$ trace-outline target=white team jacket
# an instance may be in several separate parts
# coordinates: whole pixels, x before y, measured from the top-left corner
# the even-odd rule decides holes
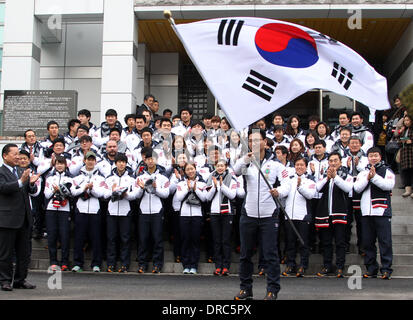
[[[361,203],[360,201],[361,211],[363,216],[382,216],[386,208],[381,207],[377,207],[373,208],[371,197],[370,185],[366,188],[369,182],[367,178],[369,170],[365,169],[365,170],[359,173],[356,180],[354,184],[354,190],[359,193],[360,193],[364,190],[361,197]],[[374,184],[381,189],[386,191],[390,191],[394,188],[395,182],[395,174],[388,169],[387,168],[386,173],[384,178],[376,173],[374,177],[369,181]]]
[[[307,167],[307,173],[313,175],[315,179],[316,183],[317,182],[323,179],[324,174],[327,170],[329,165],[328,162],[327,156],[324,157],[321,161],[317,159],[315,155],[313,155],[310,160]],[[321,193],[317,191],[315,195],[314,194],[314,198],[319,199],[322,197],[322,193]],[[315,171],[314,173],[311,171],[310,164],[314,164]]]
[[[187,216],[191,217],[198,216],[202,216],[202,206],[191,205],[187,203],[187,199],[184,201],[185,198],[188,193],[188,189],[187,180],[185,179],[178,183],[176,191],[176,200],[183,204],[182,205],[180,211],[180,216]],[[198,180],[197,177],[196,184],[196,190],[195,192],[201,202],[205,202],[207,200],[206,195],[206,184]],[[194,181],[191,181],[191,185],[193,185]]]
[[[225,195],[229,200],[235,199],[237,192],[236,193],[237,187],[237,180],[232,177],[231,182],[229,187],[224,184],[220,185],[219,180],[217,183],[217,188],[213,182],[211,188],[207,192],[206,196],[208,201],[212,201],[211,204],[211,213],[220,214],[220,210],[222,199]],[[232,210],[230,200],[228,205],[229,212],[233,211]],[[227,173],[230,174],[232,173]]]
[[[285,210],[291,220],[303,220],[308,213],[307,208],[307,200],[311,199],[315,196],[316,192],[316,186],[315,182],[307,178],[303,174],[301,177],[301,182],[299,188],[297,185],[298,175],[296,174],[288,179],[285,179],[284,183],[279,187],[277,189],[280,195],[280,198],[286,198],[285,205]]]
[[[136,187],[137,191],[137,197],[138,199],[142,198],[140,203],[140,207],[142,214],[155,214],[160,212],[162,208],[162,203],[161,199],[166,199],[169,195],[169,187],[170,183],[168,178],[167,178],[159,172],[159,169],[155,169],[157,170],[152,174],[147,171],[137,177],[136,182],[139,180],[145,182],[151,179],[156,182],[156,188],[154,194],[149,193],[145,190],[138,186]]]
[[[248,165],[245,161],[245,156],[237,161],[234,167],[234,171],[236,175],[244,174],[247,184],[247,190],[245,204],[246,212],[248,216],[258,218],[264,218],[272,216],[277,207],[276,203],[271,194],[270,195],[270,190],[254,164]],[[274,185],[277,179],[282,183],[284,179],[288,177],[287,171],[284,165],[277,161],[272,160],[272,158],[267,159],[265,157],[261,165],[261,169],[264,175],[272,186]]]
[[[46,210],[55,211],[60,211],[69,212],[70,208],[69,201],[67,201],[66,205],[58,208],[54,208],[52,199],[53,201],[54,192],[53,185],[57,185],[58,186],[61,184],[65,183],[69,183],[73,184],[73,180],[72,178],[67,176],[65,172],[60,173],[56,171],[53,169],[49,176],[46,179],[45,187],[44,191],[45,197],[48,201],[48,204]]]
[[[117,169],[114,169],[112,174],[106,178],[106,183],[108,188],[106,189],[104,197],[107,199],[110,199],[112,194],[112,186],[116,183],[116,189],[121,189],[124,187],[128,187],[125,197],[122,199],[114,202],[111,200],[109,200],[108,211],[111,216],[127,216],[131,209],[129,201],[131,201],[135,199],[137,195],[137,190],[135,187],[135,179],[129,175],[126,169],[122,176],[118,176]]]
[[[72,196],[79,196],[84,193],[84,191],[86,184],[93,183],[93,187],[92,190],[87,190],[90,196],[87,200],[83,200],[80,196],[78,199],[76,205],[80,213],[96,214],[100,210],[99,198],[104,197],[107,187],[104,177],[100,174],[98,168],[91,171],[87,171],[86,168],[82,168],[79,175],[73,178],[73,184],[71,190]]]

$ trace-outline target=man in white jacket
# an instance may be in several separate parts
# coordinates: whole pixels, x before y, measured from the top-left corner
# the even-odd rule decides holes
[[[145,154],[144,161],[147,167],[138,176],[136,180],[137,194],[137,198],[140,199],[139,230],[139,241],[138,260],[139,264],[138,273],[144,273],[148,267],[148,254],[151,243],[153,243],[153,268],[152,273],[158,273],[162,270],[164,259],[163,236],[163,228],[164,212],[162,199],[166,199],[169,195],[169,179],[161,173],[157,165],[158,156],[154,150],[150,150]]]
[[[116,252],[118,237],[120,238],[120,254],[121,266],[117,272],[127,272],[130,264],[130,240],[131,218],[131,207],[130,202],[136,198],[137,191],[135,187],[135,181],[126,169],[128,160],[127,156],[119,152],[115,157],[115,162],[116,168],[112,170],[112,175],[106,178],[106,183],[108,187],[105,193],[105,198],[110,200],[108,204],[107,229],[107,258],[108,272],[114,272],[116,265]]]
[[[74,265],[72,272],[79,272],[83,271],[84,257],[83,247],[86,239],[89,238],[92,246],[93,255],[91,267],[94,272],[100,272],[102,260],[101,217],[102,213],[100,209],[99,198],[103,197],[107,189],[105,179],[96,167],[97,157],[93,151],[88,151],[84,157],[84,162],[85,166],[81,169],[79,175],[73,178],[73,184],[71,188],[72,195],[77,198],[75,213]]]
[[[278,228],[279,224],[278,215],[279,208],[272,196],[279,196],[276,188],[270,189],[265,182],[256,166],[252,164],[254,156],[262,172],[272,187],[275,184],[277,179],[282,182],[288,175],[287,171],[281,163],[273,159],[273,154],[270,152],[266,152],[266,135],[264,130],[258,130],[254,129],[249,131],[248,138],[249,148],[255,152],[250,152],[244,157],[238,160],[234,167],[234,172],[238,175],[243,174],[247,183],[247,189],[246,198],[240,219],[241,256],[240,257],[240,292],[235,296],[235,300],[240,300],[253,299],[252,285],[253,263],[251,259],[256,242],[257,235],[262,239],[261,243],[263,252],[263,257],[267,264],[267,293],[264,299],[271,300],[275,300],[280,289],[280,271],[278,251]]]
[[[392,213],[390,194],[395,184],[395,176],[391,169],[383,162],[381,152],[379,148],[373,146],[367,153],[369,164],[366,169],[358,174],[354,187],[355,192],[361,193],[361,201],[360,203],[362,215],[362,241],[365,252],[365,264],[367,271],[363,276],[364,278],[377,277],[379,266],[376,260],[377,250],[375,243],[378,239],[381,261],[381,268],[382,278],[387,280],[391,278],[392,271],[391,267],[393,258],[392,247],[391,219]]]

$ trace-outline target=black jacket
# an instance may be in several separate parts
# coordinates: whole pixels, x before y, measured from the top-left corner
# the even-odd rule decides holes
[[[35,193],[37,189],[36,185],[30,186],[28,180],[23,184],[22,188],[19,188],[17,177],[4,165],[0,167],[0,228],[18,229],[22,227],[26,218],[30,226],[31,222],[31,211],[29,199],[29,193]],[[19,168],[17,170],[19,178],[23,174],[23,169]]]

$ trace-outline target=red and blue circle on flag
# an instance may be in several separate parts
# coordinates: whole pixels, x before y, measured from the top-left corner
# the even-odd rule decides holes
[[[269,23],[260,27],[256,33],[255,38],[255,45],[260,55],[267,61],[272,64],[285,67],[296,68],[306,68],[315,64],[319,60],[316,42],[308,33],[301,29],[287,24],[277,23]]]

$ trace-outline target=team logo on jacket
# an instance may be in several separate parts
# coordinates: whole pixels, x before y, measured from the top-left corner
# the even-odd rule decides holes
[[[265,60],[272,64],[285,67],[296,68],[306,68],[315,64],[319,59],[315,40],[306,32],[301,29],[290,25],[279,23],[270,23],[264,25],[257,30],[255,37],[255,44],[258,52]]]

